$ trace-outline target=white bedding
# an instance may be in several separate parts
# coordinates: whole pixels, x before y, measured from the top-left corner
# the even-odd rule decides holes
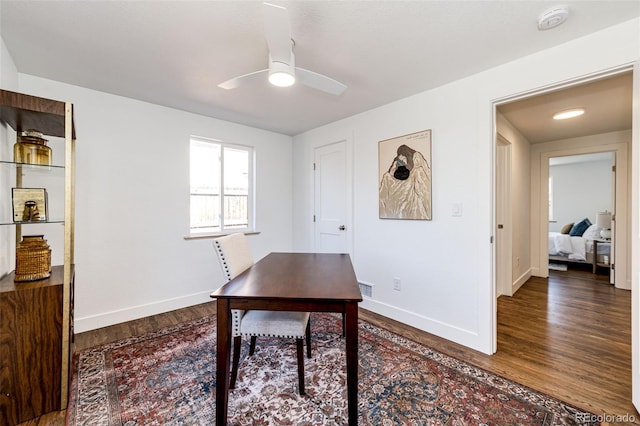
[[[586,238],[575,236],[570,236],[567,234],[563,234],[556,232],[549,232],[549,254],[552,255],[567,256],[569,260],[573,260],[586,261]]]
[[[593,240],[582,237],[574,236],[570,236],[567,234],[563,234],[556,232],[549,232],[549,254],[556,256],[565,256],[570,260],[583,261],[587,261],[587,253],[593,253]],[[598,255],[610,255],[610,244],[598,244]]]

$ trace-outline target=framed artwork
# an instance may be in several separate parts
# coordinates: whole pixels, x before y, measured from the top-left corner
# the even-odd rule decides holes
[[[13,221],[17,223],[22,222],[44,222],[47,218],[47,194],[45,188],[12,188],[13,212]]]
[[[431,180],[432,176],[431,163],[431,129],[385,140],[379,142],[379,218],[386,219],[432,220],[432,207]]]

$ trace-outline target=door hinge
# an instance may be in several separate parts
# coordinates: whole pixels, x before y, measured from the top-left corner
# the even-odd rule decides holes
[[[612,172],[616,172],[616,165],[612,165]]]
[[[611,270],[615,270],[615,265],[613,262],[611,265]]]
[[[490,244],[493,244],[494,238],[492,235],[490,238]]]
[[[313,215],[313,221],[315,224],[316,220],[316,215]]]
[[[315,172],[316,168],[316,164],[314,161],[313,165],[313,169]]]

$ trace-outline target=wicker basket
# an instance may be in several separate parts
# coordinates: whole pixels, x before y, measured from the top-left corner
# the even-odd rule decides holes
[[[50,277],[51,273],[51,251],[43,235],[33,235],[31,236],[24,236],[16,249],[16,257],[15,282],[34,281]]]

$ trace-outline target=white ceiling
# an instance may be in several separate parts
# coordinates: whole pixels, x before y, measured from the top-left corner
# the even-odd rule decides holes
[[[267,49],[263,34],[261,1],[20,1],[0,0],[0,33],[20,72],[291,135],[377,107],[634,18],[640,15],[640,1],[562,1],[571,10],[567,22],[553,30],[537,31],[537,17],[558,1],[272,1],[289,8],[297,65],[329,76],[346,84],[348,91],[337,97],[299,85],[284,89],[272,87],[264,80],[257,80],[229,92],[216,85],[235,76],[267,68]]]
[[[633,80],[631,71],[626,73],[580,85],[531,97],[499,106],[498,111],[503,114],[508,121],[521,132],[530,143],[539,143],[584,136],[631,129],[632,125],[632,94]],[[556,120],[552,118],[555,113],[575,108],[583,108],[586,112],[579,117],[563,120]]]

